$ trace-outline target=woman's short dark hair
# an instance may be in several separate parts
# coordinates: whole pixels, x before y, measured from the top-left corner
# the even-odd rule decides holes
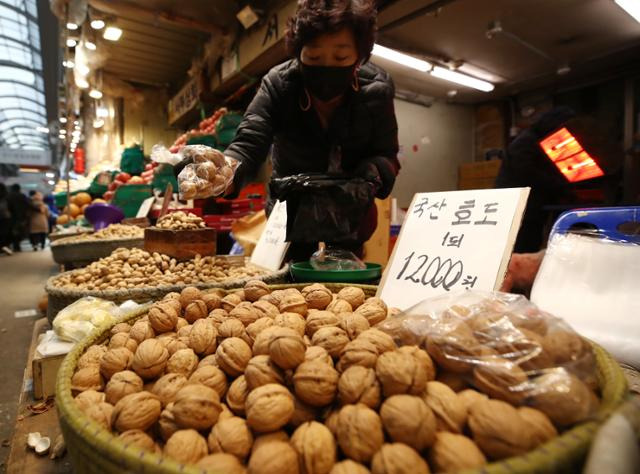
[[[374,0],[298,0],[296,15],[289,19],[286,35],[286,43],[290,55],[299,59],[303,46],[321,34],[338,31],[344,27],[348,27],[353,31],[360,61],[364,63],[369,59],[375,41],[377,13]]]

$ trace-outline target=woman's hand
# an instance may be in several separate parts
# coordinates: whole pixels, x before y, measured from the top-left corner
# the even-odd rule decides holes
[[[533,285],[545,253],[545,249],[536,253],[524,253],[520,254],[516,253],[512,254],[509,264],[507,274],[499,291],[508,292],[515,288],[520,290],[529,291]]]

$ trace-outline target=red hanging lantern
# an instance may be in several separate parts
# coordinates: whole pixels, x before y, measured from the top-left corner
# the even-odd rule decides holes
[[[74,172],[77,174],[84,174],[86,169],[85,152],[83,148],[77,148],[74,152]]]

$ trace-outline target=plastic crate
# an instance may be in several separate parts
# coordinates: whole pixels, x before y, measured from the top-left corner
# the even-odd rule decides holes
[[[125,217],[136,217],[138,211],[143,201],[153,196],[151,185],[135,184],[131,185],[123,185],[117,188],[111,203],[121,209],[125,215]]]

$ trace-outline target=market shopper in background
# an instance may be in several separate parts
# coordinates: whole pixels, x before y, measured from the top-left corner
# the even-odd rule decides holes
[[[31,207],[29,219],[29,237],[34,251],[38,251],[38,245],[42,251],[45,248],[46,238],[49,228],[49,210],[45,203],[44,204],[42,193],[35,191],[30,192],[31,202]]]
[[[11,232],[13,251],[21,251],[20,243],[26,238],[29,231],[29,222],[28,222],[31,205],[29,198],[22,193],[20,185],[16,183],[11,186],[8,196],[9,208],[11,215]]]
[[[368,62],[375,40],[377,14],[373,0],[299,0],[296,16],[290,19],[286,40],[292,59],[275,67],[265,76],[238,129],[236,137],[225,152],[226,156],[240,161],[233,183],[233,189],[239,190],[254,179],[271,148],[274,179],[303,173],[343,173],[347,176],[363,178],[372,186],[376,197],[385,198],[390,194],[400,167],[397,157],[398,149],[397,124],[393,104],[394,86],[387,72]],[[327,244],[362,254],[363,243],[371,237],[377,225],[377,213],[372,194],[370,202],[360,215],[356,238],[350,241],[334,241]],[[317,247],[317,243],[293,241],[288,256],[296,260],[308,259]],[[267,209],[269,213],[278,196],[270,195]]]
[[[13,253],[10,247],[12,240],[11,233],[12,229],[11,220],[11,213],[9,207],[8,194],[7,189],[4,183],[0,183],[0,251],[9,255]]]

